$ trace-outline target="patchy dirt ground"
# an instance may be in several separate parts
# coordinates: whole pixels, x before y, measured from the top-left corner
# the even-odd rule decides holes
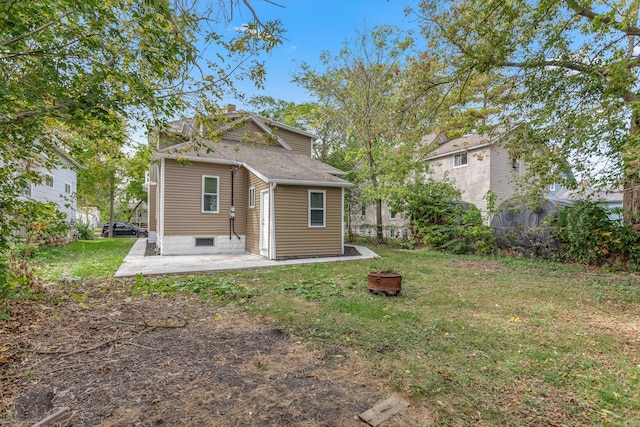
[[[486,272],[497,271],[507,268],[496,262],[481,260],[453,260],[449,261],[449,265],[460,268],[481,270]]]
[[[362,426],[357,415],[389,396],[392,391],[341,348],[311,350],[295,338],[234,308],[216,308],[182,297],[161,298],[157,297],[141,300],[119,299],[107,291],[82,299],[73,298],[60,302],[61,296],[50,295],[41,300],[24,303],[13,313],[14,321],[0,325],[0,425],[23,426],[32,425],[60,407],[70,407],[71,418],[58,425],[75,426]],[[411,406],[382,425],[387,426],[423,426],[431,421],[426,410]]]

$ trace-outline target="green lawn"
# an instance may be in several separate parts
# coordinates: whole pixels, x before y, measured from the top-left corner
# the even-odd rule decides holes
[[[312,345],[335,350],[336,357],[345,354],[359,360],[368,372],[374,372],[382,381],[409,395],[434,413],[439,425],[640,425],[640,287],[638,275],[610,274],[578,267],[525,259],[463,257],[428,251],[374,248],[381,258],[376,260],[314,264],[203,275],[131,279],[121,282],[129,297],[140,298],[152,292],[168,296],[184,292],[207,303],[240,304],[248,311],[265,317]],[[53,278],[66,275],[104,277],[112,274],[134,241],[127,238],[74,243],[66,247],[40,252],[34,260]],[[381,297],[367,293],[367,272],[391,268],[403,273],[402,297]]]
[[[37,250],[32,259],[32,264],[36,266],[39,274],[48,280],[56,280],[66,277],[93,278],[113,276],[135,242],[135,238],[115,238],[109,239],[86,240],[74,242],[65,246],[52,248],[42,248]]]

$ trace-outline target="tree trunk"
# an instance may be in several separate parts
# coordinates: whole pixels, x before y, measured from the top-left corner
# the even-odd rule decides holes
[[[110,191],[110,197],[109,201],[110,207],[108,235],[109,239],[113,237],[113,229],[114,213],[114,209],[115,187],[115,180],[113,179],[111,180]]]
[[[623,214],[624,222],[635,230],[640,232],[640,182],[628,175],[624,181],[623,204]]]
[[[383,200],[380,199],[376,200],[376,234],[377,242],[381,244],[384,240],[383,230],[382,217],[382,201]]]
[[[640,165],[640,159],[637,158],[637,151],[630,147],[622,157],[622,162],[624,170],[623,189],[623,216],[624,222],[635,230],[640,232],[640,181],[639,177]],[[633,111],[630,127],[630,136],[635,136],[640,130],[640,116],[637,111]]]
[[[622,156],[622,162],[624,170],[623,187],[623,218],[625,223],[637,231],[640,231],[640,160],[637,155],[638,151],[638,147],[629,147]],[[637,135],[640,129],[640,116],[636,109],[632,107],[632,114],[630,126],[630,136],[632,137]],[[632,23],[636,25],[638,21],[638,13],[640,9],[640,1],[634,0],[630,6],[630,11],[634,18]],[[628,42],[628,58],[632,57],[636,47],[636,35],[630,35]],[[636,141],[636,138],[629,138],[630,141]]]

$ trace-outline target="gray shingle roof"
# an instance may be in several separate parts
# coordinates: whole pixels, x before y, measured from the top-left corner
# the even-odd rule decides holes
[[[280,146],[268,146],[263,144],[243,142],[223,138],[220,142],[214,142],[202,139],[173,146],[160,150],[153,156],[157,158],[183,158],[192,161],[200,161],[204,162],[242,164],[268,182],[292,184],[311,184],[347,187],[353,185],[337,176],[345,173],[331,166],[292,150],[288,150]]]

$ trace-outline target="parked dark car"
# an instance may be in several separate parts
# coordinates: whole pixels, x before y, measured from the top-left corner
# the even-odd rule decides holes
[[[148,230],[144,228],[139,228],[132,224],[120,222],[115,222],[113,229],[113,237],[148,237]],[[101,234],[102,237],[108,237],[109,233],[109,224],[104,224]]]

